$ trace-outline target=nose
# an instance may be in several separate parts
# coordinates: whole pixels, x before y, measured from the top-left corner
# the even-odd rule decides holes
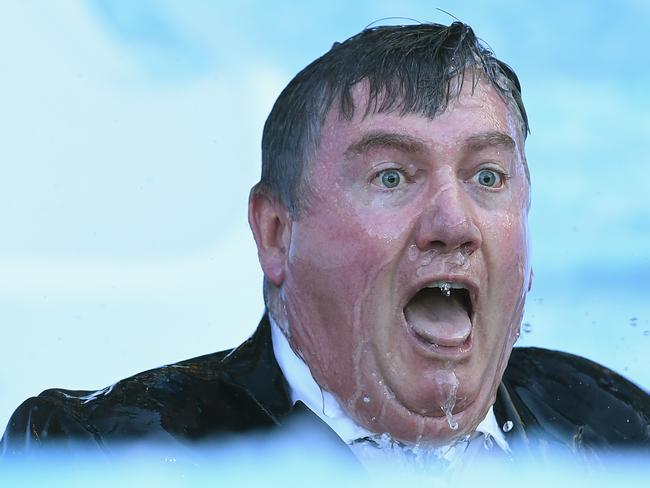
[[[475,222],[472,212],[472,204],[467,195],[463,194],[462,190],[452,183],[448,183],[442,187],[438,188],[434,195],[429,197],[427,202],[421,212],[415,228],[415,244],[422,251],[434,250],[447,253],[457,250],[461,251],[464,255],[469,256],[481,246],[481,233]]]

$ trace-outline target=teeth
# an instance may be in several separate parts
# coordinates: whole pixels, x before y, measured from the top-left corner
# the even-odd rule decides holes
[[[431,288],[440,288],[441,292],[444,296],[449,297],[451,293],[451,289],[467,289],[462,283],[441,281],[433,282],[426,287]]]
[[[456,282],[436,281],[427,285],[427,288],[456,289],[467,289],[467,288],[464,284]]]

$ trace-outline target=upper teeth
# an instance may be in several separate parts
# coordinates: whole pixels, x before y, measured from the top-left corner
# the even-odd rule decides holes
[[[434,281],[427,285],[427,288],[434,288],[461,289],[466,289],[466,287],[463,283],[455,282],[438,281]]]
[[[451,293],[450,289],[466,289],[466,287],[461,283],[441,281],[436,281],[428,285],[428,288],[440,288],[442,293],[446,296],[449,297]]]

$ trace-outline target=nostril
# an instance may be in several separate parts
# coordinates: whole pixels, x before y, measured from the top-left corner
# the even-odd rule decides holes
[[[433,249],[440,250],[444,250],[447,246],[444,241],[439,240],[435,240],[430,243],[430,247]]]
[[[476,243],[469,241],[462,244],[459,249],[460,249],[461,253],[467,257],[471,255],[477,248],[477,247]]]
[[[455,247],[454,246],[450,246],[442,240],[434,240],[429,243],[429,249],[441,251],[450,252],[457,248],[463,256],[468,257],[478,248],[475,242],[469,241],[465,242],[459,246]]]

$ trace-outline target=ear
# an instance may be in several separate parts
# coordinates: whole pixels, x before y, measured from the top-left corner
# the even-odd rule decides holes
[[[281,286],[284,280],[290,240],[292,220],[286,207],[276,198],[257,185],[251,191],[249,198],[248,220],[258,249],[258,255],[265,277],[277,286]]]

